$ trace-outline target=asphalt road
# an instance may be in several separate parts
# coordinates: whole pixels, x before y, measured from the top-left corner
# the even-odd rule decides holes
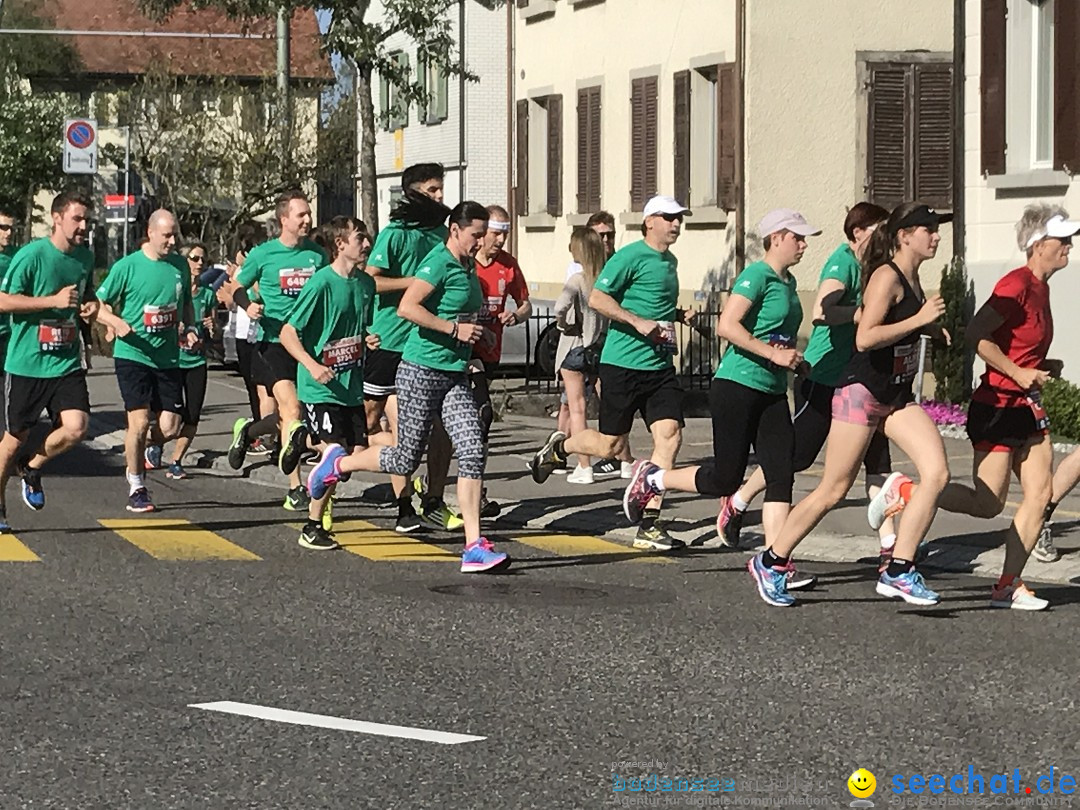
[[[309,552],[296,545],[296,516],[280,509],[280,490],[205,471],[182,483],[151,476],[159,514],[135,518],[123,510],[126,495],[118,456],[82,449],[57,462],[45,478],[47,509],[33,514],[9,493],[17,543],[5,541],[0,569],[5,605],[0,674],[0,720],[9,744],[0,764],[0,808],[591,808],[633,798],[688,807],[771,799],[774,806],[848,806],[845,779],[859,766],[876,773],[878,807],[897,799],[888,788],[893,775],[1020,772],[1025,787],[1053,768],[1080,776],[1075,679],[1079,589],[1066,584],[1039,587],[1054,607],[1040,615],[989,609],[986,580],[943,572],[930,581],[945,594],[936,609],[913,609],[873,595],[873,569],[861,564],[819,564],[825,581],[795,609],[770,609],[758,599],[744,570],[745,553],[698,551],[680,558],[652,558],[594,536],[560,540],[547,529],[496,529],[492,534],[518,561],[508,575],[487,577],[458,574],[451,536],[404,538],[345,530],[349,551]],[[484,738],[454,745],[276,722],[191,707],[219,700]],[[648,775],[716,781],[730,792],[631,794],[613,791],[613,783]],[[393,516],[364,504],[342,502],[337,521],[366,521],[387,529]],[[553,493],[543,489],[521,503],[545,504]]]

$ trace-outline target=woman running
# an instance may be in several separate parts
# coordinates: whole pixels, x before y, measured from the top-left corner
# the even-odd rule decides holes
[[[711,495],[721,498],[721,507],[742,481],[752,445],[761,462],[767,482],[763,518],[767,545],[777,536],[790,510],[794,476],[792,465],[794,436],[787,396],[788,372],[798,369],[805,361],[795,347],[802,314],[796,279],[790,272],[806,250],[808,236],[820,234],[800,213],[789,209],[776,209],[765,216],[757,229],[764,239],[765,258],[748,266],[736,279],[717,325],[717,334],[731,343],[718,366],[710,391],[714,453],[713,460],[705,465],[665,470],[645,459],[637,462],[624,496],[624,511],[630,520],[637,524],[648,501],[669,489]],[[797,578],[793,567],[785,562],[784,577],[791,576],[799,588],[812,584],[813,578]]]
[[[1054,334],[1048,280],[1068,263],[1073,236],[1080,230],[1080,222],[1069,221],[1067,212],[1059,206],[1037,204],[1028,206],[1017,226],[1018,244],[1028,257],[1025,265],[1003,276],[966,329],[966,340],[988,366],[969,406],[967,429],[973,448],[973,487],[953,483],[946,487],[938,503],[942,509],[985,518],[996,517],[1005,508],[1011,476],[1015,473],[1024,494],[1006,536],[1006,550],[1002,574],[991,592],[991,606],[1024,610],[1044,610],[1050,603],[1037,597],[1021,580],[1022,571],[1039,537],[1043,517],[1052,496],[1053,452],[1047,416],[1041,402],[1040,389],[1061,364],[1046,358]]]
[[[403,295],[397,312],[416,326],[409,334],[395,381],[398,398],[397,446],[356,448],[349,455],[340,444],[331,444],[308,476],[308,487],[313,501],[323,497],[328,487],[354,471],[379,471],[408,477],[418,468],[436,419],[441,418],[458,459],[457,494],[466,537],[461,570],[467,573],[499,570],[509,565],[509,556],[495,551],[493,545],[480,534],[480,516],[485,456],[480,412],[465,372],[475,343],[483,336],[485,327],[477,322],[483,299],[472,259],[487,229],[488,211],[479,203],[468,201],[460,203],[450,212],[448,241],[434,248],[422,262]]]
[[[762,598],[773,606],[789,606],[796,600],[788,593],[787,574],[790,557],[797,545],[850,490],[874,434],[880,429],[908,455],[915,465],[922,485],[915,492],[911,479],[894,472],[868,507],[872,528],[879,529],[886,515],[906,507],[893,553],[875,588],[879,594],[921,605],[937,604],[939,596],[928,588],[914,564],[916,550],[936,514],[938,497],[948,481],[949,474],[943,441],[930,417],[914,401],[912,384],[917,372],[919,336],[945,312],[942,297],[925,298],[919,278],[920,264],[934,257],[940,240],[938,225],[953,218],[913,201],[895,208],[885,226],[874,231],[863,263],[868,272],[863,293],[863,309],[856,332],[856,349],[833,397],[832,416],[821,484],[792,510],[775,543],[747,563]],[[936,332],[949,339],[938,326]]]

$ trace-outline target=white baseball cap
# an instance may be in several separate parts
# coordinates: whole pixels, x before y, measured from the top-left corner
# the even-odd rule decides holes
[[[800,236],[813,236],[821,234],[821,230],[809,224],[802,214],[792,209],[787,208],[773,209],[763,217],[758,226],[758,234],[761,238],[783,230],[790,231]]]
[[[1061,215],[1055,215],[1048,220],[1046,224],[1029,238],[1026,247],[1030,248],[1038,242],[1046,238],[1065,238],[1073,236],[1080,232],[1080,222],[1069,220]]]
[[[682,205],[671,196],[663,195],[656,195],[646,202],[643,212],[643,221],[654,215],[664,215],[662,214],[692,216],[692,212],[686,207]]]

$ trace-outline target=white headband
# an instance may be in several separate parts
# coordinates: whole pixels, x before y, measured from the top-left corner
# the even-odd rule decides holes
[[[501,232],[509,232],[510,228],[510,221],[489,220],[487,228],[492,231]]]

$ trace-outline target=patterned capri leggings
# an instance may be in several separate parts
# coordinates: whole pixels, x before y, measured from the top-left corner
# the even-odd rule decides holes
[[[446,372],[402,361],[396,375],[398,403],[398,433],[396,446],[382,448],[379,458],[381,471],[399,475],[410,475],[418,469],[436,418],[441,418],[457,457],[459,478],[482,479],[485,463],[483,432],[478,405],[464,372]]]

